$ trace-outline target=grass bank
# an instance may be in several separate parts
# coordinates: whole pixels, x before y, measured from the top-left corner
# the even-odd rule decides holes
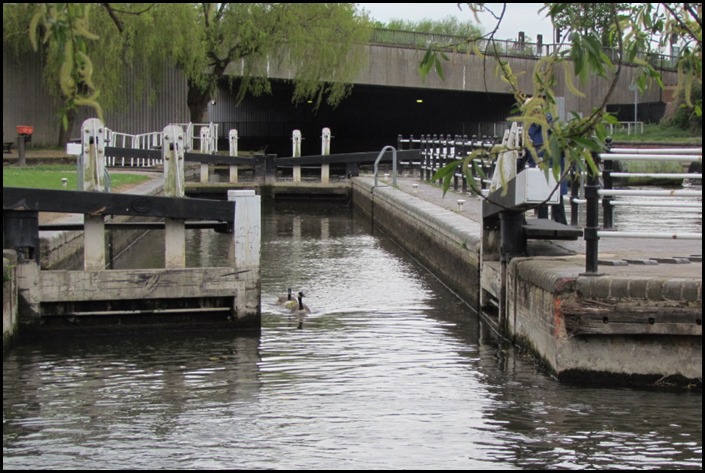
[[[634,143],[645,144],[649,143],[661,145],[665,143],[673,144],[692,145],[698,145],[702,146],[702,135],[696,135],[689,131],[674,127],[655,124],[646,124],[644,127],[644,132],[636,134],[616,133],[612,136],[613,142],[620,143]]]
[[[43,165],[22,166],[8,165],[3,166],[3,186],[29,188],[78,190],[78,177],[75,165]],[[110,186],[113,191],[118,190],[122,187],[132,186],[148,180],[148,176],[132,173],[110,173]],[[67,186],[62,185],[65,178]]]

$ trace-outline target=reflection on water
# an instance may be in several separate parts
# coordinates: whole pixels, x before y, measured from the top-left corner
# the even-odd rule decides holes
[[[673,233],[702,233],[702,197],[682,196],[657,197],[643,196],[616,196],[611,199],[618,204],[613,207],[613,230],[628,232],[642,232],[648,234],[668,232]],[[623,189],[632,191],[675,190],[672,188],[655,188],[651,186],[636,186]],[[586,205],[579,205],[578,223],[580,227],[586,224]],[[599,225],[603,226],[604,209],[600,208]],[[566,209],[568,221],[570,222],[570,205],[566,199]],[[694,186],[683,189],[695,191],[701,190],[701,186]],[[653,203],[665,203],[674,206],[654,206]],[[624,202],[629,204],[620,204]]]
[[[702,197],[682,197],[660,198],[636,196],[620,196],[614,200],[632,203],[653,202],[659,200],[678,205],[674,207],[623,207],[617,207],[614,213],[615,217],[615,230],[638,232],[654,233],[655,232],[702,233]],[[651,190],[654,188],[644,187],[632,187],[633,190]]]
[[[537,367],[532,358],[497,340],[476,314],[385,237],[373,231],[342,205],[264,205],[262,260],[262,331],[256,335],[194,334],[71,340],[17,346],[3,361],[3,467],[9,469],[188,469],[510,469],[573,469],[596,468],[633,469],[700,469],[702,465],[702,395],[569,387],[558,384]],[[189,231],[189,265],[215,264],[229,238],[206,231]],[[301,325],[273,301],[289,287],[305,289],[312,312]],[[159,259],[161,253],[152,249],[137,257]]]

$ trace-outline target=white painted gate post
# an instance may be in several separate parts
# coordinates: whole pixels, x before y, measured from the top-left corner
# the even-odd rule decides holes
[[[259,316],[261,311],[261,292],[260,269],[261,239],[261,196],[257,195],[254,190],[228,190],[228,200],[235,203],[234,215],[233,234],[230,256],[230,261],[233,267],[237,271],[244,283],[244,293],[239,292],[236,297],[235,306],[237,317],[241,318],[255,315]]]
[[[321,155],[330,155],[331,131],[328,127],[322,128],[322,148]],[[329,184],[330,168],[330,164],[322,164],[321,169],[321,184]]]
[[[229,156],[234,157],[238,157],[238,131],[235,129],[231,129],[229,132]],[[238,165],[229,165],[229,183],[238,183]]]
[[[211,148],[210,133],[208,128],[204,126],[200,130],[200,152],[203,154],[211,154]],[[201,163],[200,168],[200,183],[208,183],[209,179],[209,163]]]
[[[163,170],[164,174],[164,194],[168,197],[184,197],[185,193],[184,186],[184,134],[182,128],[177,125],[170,125],[164,128],[163,135],[162,157],[164,164]],[[185,248],[185,223],[183,219],[174,219],[166,218],[165,223],[165,268],[182,268],[186,267]]]
[[[102,192],[106,191],[105,184],[105,159],[106,129],[103,123],[98,119],[93,118],[84,121],[82,127],[82,148],[81,161],[82,176],[79,182],[80,190]],[[84,214],[84,270],[104,270],[106,263],[105,238],[105,223],[103,215],[94,215]]]
[[[302,136],[300,130],[294,130],[292,134],[292,157],[301,157],[301,144]],[[296,164],[293,168],[293,182],[301,182],[301,166]]]

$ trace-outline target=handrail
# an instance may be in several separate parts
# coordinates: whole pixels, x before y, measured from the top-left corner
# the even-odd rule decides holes
[[[462,36],[408,31],[384,28],[374,28],[368,44],[381,46],[398,47],[406,47],[420,49],[426,49],[433,44],[447,50],[469,51],[468,37]],[[551,49],[555,52],[563,52],[569,50],[570,44],[523,41],[516,39],[499,40],[480,37],[475,40],[480,50],[504,56],[542,57],[550,54]],[[648,53],[641,52],[637,54],[637,58],[648,62],[659,69],[675,69],[677,62],[678,56],[650,52]],[[616,48],[603,48],[604,53],[608,55],[614,60],[617,53]]]
[[[395,147],[388,145],[387,144],[380,152],[374,163],[374,186],[377,187],[378,183],[378,177],[377,179],[378,171],[378,164],[384,154],[388,150],[392,150],[393,167],[392,174],[392,185],[396,187],[397,185],[397,151]]]
[[[571,224],[576,225],[578,220],[573,217],[578,203],[587,203],[587,221],[584,231],[586,246],[586,275],[596,275],[598,262],[598,240],[605,237],[616,238],[639,238],[695,240],[702,240],[702,233],[686,232],[677,233],[659,232],[626,232],[613,230],[613,207],[623,205],[646,206],[647,202],[614,202],[611,197],[624,196],[655,197],[702,197],[702,191],[676,189],[672,190],[648,190],[612,189],[613,177],[643,176],[676,179],[702,179],[702,173],[633,173],[623,172],[617,173],[612,171],[612,161],[644,160],[653,161],[692,163],[702,161],[702,149],[671,149],[655,150],[613,149],[606,153],[594,153],[593,158],[597,164],[604,163],[602,173],[588,173],[588,181],[584,186],[585,200],[577,199],[578,191],[577,186],[573,186],[571,201]],[[603,209],[603,225],[600,229],[598,216],[600,203]],[[653,206],[676,207],[675,203],[655,202]],[[690,209],[701,208],[701,205],[691,205],[679,203],[678,207]]]

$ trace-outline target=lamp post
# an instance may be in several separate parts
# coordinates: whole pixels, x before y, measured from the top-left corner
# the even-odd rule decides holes
[[[634,129],[636,135],[638,116],[637,108],[638,98],[638,87],[633,83],[629,86],[629,90],[633,90],[634,92]]]

